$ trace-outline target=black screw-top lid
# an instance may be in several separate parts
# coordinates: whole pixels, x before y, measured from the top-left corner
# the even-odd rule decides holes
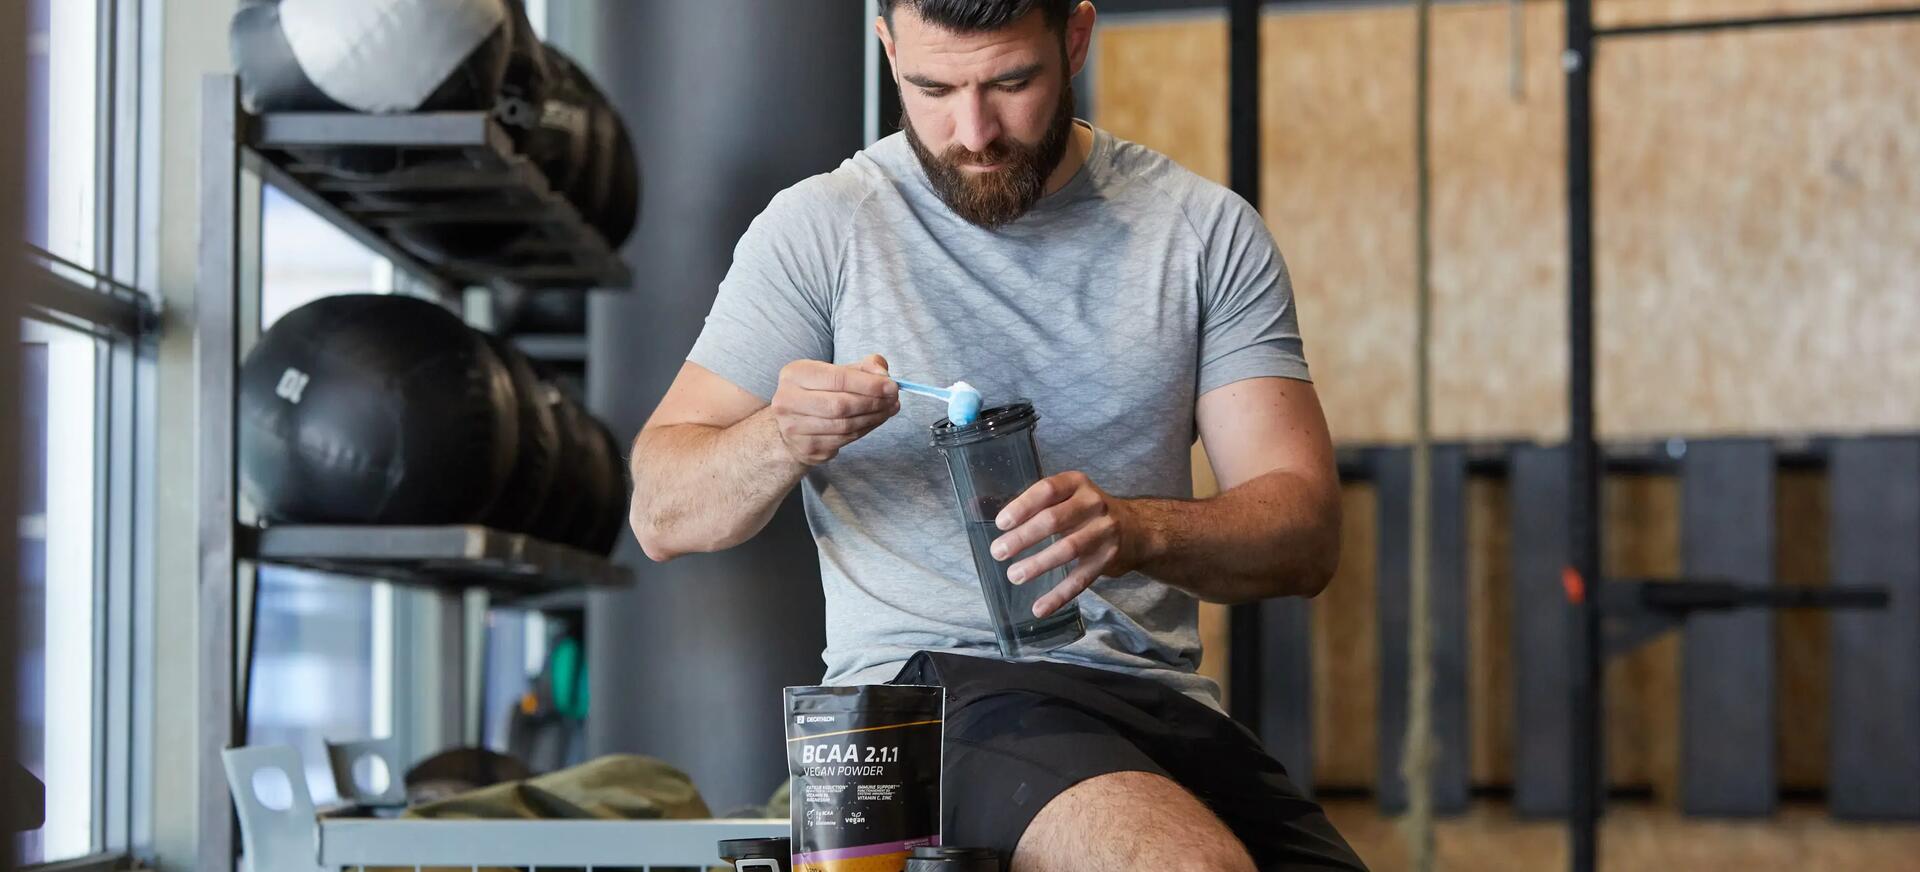
[[[928,846],[914,848],[906,864],[906,872],[1001,872],[1002,867],[999,853],[992,849],[955,846]]]
[[[933,447],[947,448],[979,442],[1032,426],[1040,418],[1030,401],[1018,400],[1005,405],[984,409],[972,424],[958,425],[944,417],[928,427]]]
[[[718,852],[723,860],[730,862],[752,859],[774,859],[782,861],[783,869],[791,856],[791,845],[789,837],[765,837],[722,840],[718,842]]]

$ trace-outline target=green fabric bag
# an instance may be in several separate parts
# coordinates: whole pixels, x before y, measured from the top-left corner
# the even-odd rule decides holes
[[[505,819],[691,820],[712,817],[708,807],[686,774],[658,759],[640,755],[618,754],[597,758],[582,764],[524,780],[493,785],[410,808],[402,816],[408,818],[450,820]],[[496,867],[487,872],[506,872]]]

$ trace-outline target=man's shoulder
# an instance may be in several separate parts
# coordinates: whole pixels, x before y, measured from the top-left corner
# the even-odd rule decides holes
[[[874,147],[853,154],[832,170],[805,178],[776,194],[764,213],[783,219],[833,222],[848,219],[876,194],[891,189],[893,184],[880,160],[876,159]]]
[[[1182,213],[1187,220],[1198,228],[1212,224],[1224,216],[1237,216],[1254,211],[1252,206],[1231,189],[1196,172],[1163,153],[1139,143],[1112,136],[1108,166],[1110,184],[1124,188],[1136,188]]]

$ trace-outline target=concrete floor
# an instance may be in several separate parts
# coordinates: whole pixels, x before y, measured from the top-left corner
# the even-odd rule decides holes
[[[1763,872],[1767,870],[1920,870],[1920,824],[1889,825],[1842,822],[1831,819],[1821,805],[1789,803],[1770,819],[1751,821],[1684,819],[1675,809],[1644,802],[1616,802],[1609,806],[1600,837],[1600,868],[1609,872],[1649,870],[1685,870],[1691,872]],[[1514,817],[1505,802],[1481,801],[1464,816],[1441,820],[1436,829],[1439,870],[1522,870],[1544,872],[1567,869],[1566,826],[1557,822],[1524,821]],[[1324,804],[1332,821],[1375,872],[1407,869],[1405,842],[1395,819],[1381,816],[1369,800],[1335,800]]]

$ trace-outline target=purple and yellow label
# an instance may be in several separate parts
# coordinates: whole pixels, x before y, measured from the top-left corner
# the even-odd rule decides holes
[[[939,844],[939,838],[935,836],[901,841],[811,852],[792,855],[792,872],[902,872],[913,848]]]

